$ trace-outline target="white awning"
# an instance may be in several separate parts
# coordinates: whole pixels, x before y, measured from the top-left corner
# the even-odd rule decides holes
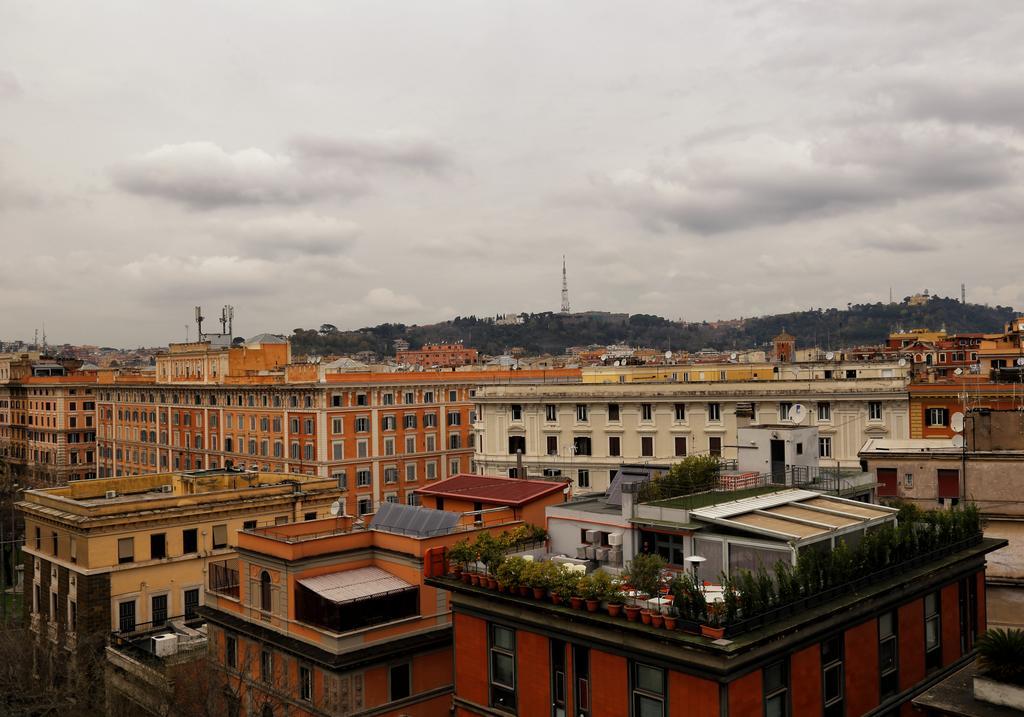
[[[325,599],[340,604],[405,590],[416,587],[404,580],[386,571],[376,567],[364,567],[298,580],[299,584],[315,592]]]

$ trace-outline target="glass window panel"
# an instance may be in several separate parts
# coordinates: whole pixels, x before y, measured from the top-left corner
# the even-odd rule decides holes
[[[764,668],[764,688],[767,693],[785,687],[785,676],[782,662],[778,662]]]
[[[777,695],[766,700],[765,705],[765,713],[766,717],[786,717],[785,706],[785,695]]]
[[[925,625],[926,631],[926,649],[931,649],[939,645],[939,627],[938,620],[927,620]]]
[[[827,668],[824,673],[824,700],[828,703],[842,696],[842,670],[840,664],[832,667]]]
[[[894,640],[888,640],[880,644],[880,664],[882,673],[895,669],[896,663],[896,644]]]
[[[636,665],[636,684],[637,688],[650,692],[661,694],[663,690],[663,672],[661,669],[643,665]]]
[[[514,661],[512,656],[498,653],[492,653],[492,677],[493,681],[499,684],[511,687],[514,685]]]
[[[880,636],[884,637],[893,635],[892,613],[885,613],[879,617],[879,632]]]
[[[664,706],[661,700],[641,695],[637,695],[636,710],[637,717],[663,717],[664,713]]]
[[[512,630],[503,627],[495,626],[493,629],[494,646],[510,650],[514,648],[514,634]]]

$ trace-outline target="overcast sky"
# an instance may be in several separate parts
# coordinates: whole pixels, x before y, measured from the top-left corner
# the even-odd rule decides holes
[[[654,313],[691,321],[887,299],[925,289],[954,296],[966,281],[969,300],[1024,307],[1024,172],[1024,4],[1020,0],[736,1],[678,2],[529,1],[357,2],[0,2],[0,339],[27,338],[44,322],[50,341],[135,346],[182,340],[197,303],[212,317],[231,302],[240,336],[331,323],[347,329],[384,322],[424,323],[460,315],[559,310],[562,253],[567,256],[572,308]]]

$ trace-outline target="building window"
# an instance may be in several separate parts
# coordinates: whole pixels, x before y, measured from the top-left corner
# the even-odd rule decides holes
[[[574,693],[576,708],[576,714],[580,717],[585,717],[590,714],[590,694],[589,649],[575,644],[572,649],[573,657]]]
[[[645,421],[649,421],[653,420],[653,408],[652,404],[648,403],[641,403],[641,420]]]
[[[182,530],[183,554],[189,554],[198,552],[197,529],[192,528]]]
[[[525,436],[508,436],[508,452],[510,455],[514,455],[520,452],[525,455],[526,453],[526,440]]]
[[[590,484],[589,469],[579,469],[577,473],[577,486],[581,488],[589,488]]]
[[[411,679],[411,665],[408,661],[400,664],[392,665],[389,669],[389,700],[394,701],[404,699],[410,696],[412,692]]]
[[[511,405],[511,421],[522,421],[522,406],[518,404]]]
[[[260,575],[260,609],[269,613],[272,609],[272,589],[271,578],[268,572],[264,570]]]
[[[452,411],[447,413],[447,426],[456,426],[461,425],[461,414],[457,411]]]
[[[674,407],[674,415],[676,421],[686,421],[686,408],[685,404],[677,403]]]
[[[458,434],[451,434],[449,437],[449,449],[454,450],[461,449],[461,436]]]
[[[609,456],[621,456],[621,440],[619,436],[609,436],[608,451]]]
[[[369,417],[357,417],[355,420],[355,432],[369,432],[370,428],[369,421]]]
[[[438,420],[437,414],[433,413],[428,413],[423,415],[423,424],[425,428],[433,428],[437,427]]]
[[[631,663],[631,678],[632,708],[634,717],[664,717],[666,692],[665,671],[660,668],[640,663]]]
[[[884,699],[898,692],[898,649],[897,634],[898,620],[896,610],[882,614],[878,619],[879,631],[879,658],[881,698]]]
[[[396,416],[386,416],[382,418],[382,430],[387,431],[391,431],[395,430],[396,426]]]
[[[558,451],[558,436],[546,436],[546,451],[547,455],[557,455]]]
[[[162,533],[158,534],[150,534],[150,559],[162,559],[167,557],[166,550],[166,535]]]
[[[367,469],[361,469],[356,471],[356,487],[363,487],[370,486],[372,482],[372,478],[371,471]]]
[[[674,436],[674,452],[676,457],[683,457],[687,455],[687,438],[684,436]]]
[[[779,402],[779,420],[781,421],[790,420],[790,413],[792,409],[792,402]]]
[[[608,406],[608,420],[614,422],[620,421],[620,409],[619,404],[614,403],[610,403]]]
[[[371,513],[373,509],[372,504],[372,499],[368,498],[360,498],[357,502],[357,511],[358,515],[365,515]]]
[[[941,616],[940,611],[941,601],[940,592],[933,592],[925,596],[924,603],[925,635],[925,646],[926,666],[929,671],[942,666],[941,633]]]
[[[343,418],[332,418],[332,432],[336,434],[343,433]]]
[[[868,402],[868,420],[875,421],[882,421],[882,406],[881,402],[876,401]]]
[[[926,415],[926,422],[928,427],[945,427],[949,425],[949,416],[948,409],[944,408],[928,408]]]
[[[958,499],[960,495],[960,473],[958,469],[937,469],[937,496],[940,500],[949,499]]]
[[[119,564],[130,563],[134,561],[134,538],[130,537],[118,539],[118,560]]]
[[[310,668],[305,666],[299,665],[299,676],[300,698],[305,701],[312,701],[312,673]]]
[[[654,453],[654,436],[641,436],[641,455],[644,457],[653,457]]]
[[[821,643],[821,656],[824,706],[823,717],[843,717],[844,709],[843,640],[841,634],[825,640]]]
[[[237,641],[235,637],[230,635],[225,635],[225,661],[228,667],[234,670],[237,666]]]
[[[405,414],[403,417],[403,425],[405,429],[413,429],[417,428],[417,416],[414,414]]]
[[[552,422],[557,421],[557,409],[556,405],[552,404],[546,404],[545,409],[545,421]]]
[[[585,404],[576,404],[576,418],[578,422],[588,422],[588,406]]]
[[[819,402],[817,405],[817,416],[819,421],[831,421],[831,404],[828,402]]]
[[[186,619],[192,619],[196,618],[198,614],[199,598],[199,588],[193,588],[184,591],[184,610]]]
[[[709,455],[719,457],[722,455],[722,438],[718,436],[709,437]]]
[[[588,436],[577,436],[573,438],[573,450],[575,455],[582,455],[589,456],[592,454],[591,445],[591,438]]]
[[[819,436],[818,441],[818,449],[819,457],[824,458],[832,458],[832,438],[825,436]]]
[[[384,469],[384,483],[397,483],[398,479],[398,472],[397,468],[392,466]]]
[[[151,620],[153,627],[160,627],[165,623],[168,617],[168,605],[167,594],[162,595],[156,595],[151,598]]]
[[[490,667],[490,704],[495,707],[516,710],[515,635],[514,630],[500,625],[491,625],[489,637]]]
[[[394,393],[384,393],[382,396],[382,404],[387,406],[394,405]]]
[[[263,650],[261,653],[260,672],[261,679],[264,683],[271,684],[273,680],[273,654],[267,650]]]
[[[788,658],[766,666],[763,671],[764,703],[764,711],[765,717],[787,717],[789,713],[788,705],[789,671]]]
[[[136,623],[136,604],[134,600],[120,602],[118,608],[118,625],[119,631],[123,633],[134,631]]]
[[[721,422],[721,408],[719,403],[707,403],[708,415],[708,422]]]
[[[227,530],[227,525],[225,524],[213,525],[213,549],[226,548],[228,543]]]

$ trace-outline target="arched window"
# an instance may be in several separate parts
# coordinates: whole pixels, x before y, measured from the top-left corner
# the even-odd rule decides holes
[[[262,571],[260,577],[260,606],[263,611],[270,612],[272,606],[271,583],[271,579],[269,573],[266,571]]]

